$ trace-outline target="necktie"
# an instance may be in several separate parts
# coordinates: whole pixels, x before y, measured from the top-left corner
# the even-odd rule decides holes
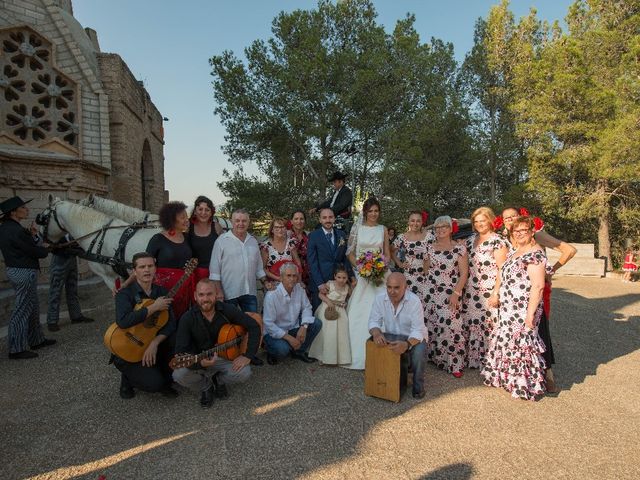
[[[326,232],[326,237],[329,242],[330,242],[332,246],[334,245],[333,238],[333,233],[331,232],[327,233]]]

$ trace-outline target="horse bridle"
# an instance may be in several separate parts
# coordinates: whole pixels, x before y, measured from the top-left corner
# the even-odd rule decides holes
[[[68,233],[65,228],[63,228],[58,219],[56,210],[49,205],[45,211],[36,215],[35,223],[38,225],[43,226],[43,240],[52,243],[48,237],[49,226],[52,216],[58,228],[63,232]]]

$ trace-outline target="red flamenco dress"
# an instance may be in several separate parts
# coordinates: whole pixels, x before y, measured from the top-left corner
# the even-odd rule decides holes
[[[154,283],[170,290],[183,277],[185,264],[192,258],[192,250],[186,235],[183,243],[175,243],[160,233],[155,235],[151,238],[147,247],[147,252],[151,254],[156,260],[156,275]],[[185,312],[191,307],[196,283],[194,275],[191,275],[182,285],[173,298],[172,309],[177,322]]]

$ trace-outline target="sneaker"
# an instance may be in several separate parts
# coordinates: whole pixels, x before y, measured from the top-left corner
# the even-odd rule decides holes
[[[38,353],[34,352],[28,350],[13,353],[9,353],[9,359],[23,359],[38,358]]]
[[[48,331],[52,332],[56,332],[60,330],[60,328],[58,324],[56,323],[54,324],[48,324],[47,327]]]
[[[413,392],[412,395],[414,399],[421,399],[425,397],[426,392],[427,391],[423,390],[419,392]]]

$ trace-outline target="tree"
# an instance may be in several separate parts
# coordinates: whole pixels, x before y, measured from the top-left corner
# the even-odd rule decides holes
[[[638,201],[640,156],[638,134],[640,120],[638,74],[638,47],[640,40],[640,2],[617,0],[577,0],[572,6],[567,17],[568,33],[548,36],[535,53],[534,61],[518,64],[515,80],[516,98],[512,105],[518,119],[518,134],[528,142],[529,186],[547,209],[562,217],[584,223],[584,238],[594,237],[588,233],[592,224],[597,232],[599,255],[611,260],[611,228],[614,223],[626,231],[637,229],[640,205]],[[621,241],[620,234],[615,234],[616,243]]]

